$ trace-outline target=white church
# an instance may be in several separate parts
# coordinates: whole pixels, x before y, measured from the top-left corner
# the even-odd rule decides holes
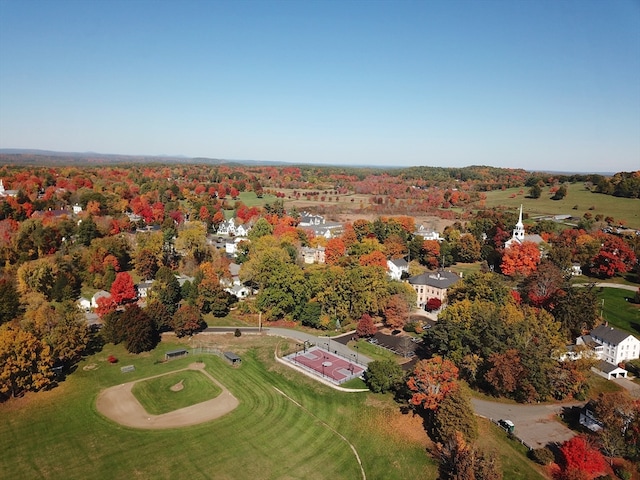
[[[520,208],[519,218],[517,223],[513,231],[512,238],[505,242],[505,249],[509,248],[515,244],[521,244],[525,242],[532,242],[539,246],[544,241],[540,235],[534,234],[530,235],[526,234],[523,222],[523,209],[522,204]]]

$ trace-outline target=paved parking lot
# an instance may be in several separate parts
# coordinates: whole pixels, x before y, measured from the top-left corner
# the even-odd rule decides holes
[[[574,437],[576,433],[560,422],[557,416],[565,407],[580,406],[585,403],[537,405],[520,405],[500,403],[475,399],[471,399],[476,413],[491,420],[510,419],[515,425],[514,434],[530,448],[541,448],[553,443],[562,443]]]

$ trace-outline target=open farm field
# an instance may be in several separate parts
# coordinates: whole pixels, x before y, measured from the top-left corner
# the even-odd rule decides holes
[[[419,417],[401,414],[390,396],[336,392],[273,361],[273,352],[283,339],[244,336],[233,340],[233,350],[243,358],[242,367],[234,368],[217,356],[198,354],[168,362],[159,362],[165,352],[176,348],[177,343],[164,341],[154,352],[131,356],[120,346],[107,345],[103,351],[82,361],[75,372],[57,388],[0,404],[0,447],[3,451],[0,478],[86,479],[179,478],[256,479],[304,478],[309,479],[362,479],[359,463],[347,442],[351,443],[360,457],[367,479],[437,478],[437,465],[424,452],[429,443]],[[196,426],[165,430],[142,430],[123,427],[101,416],[95,408],[96,396],[104,388],[184,368],[193,361],[204,361],[207,370],[239,399],[239,407],[219,419]],[[501,457],[521,459],[506,463],[505,478],[542,478],[520,451],[508,446],[501,446]],[[135,365],[135,372],[121,373],[121,365]],[[110,365],[106,360],[109,355],[117,356],[119,363]]]
[[[486,198],[484,204],[486,208],[505,207],[515,210],[522,204],[524,211],[530,218],[542,215],[570,215],[581,218],[587,212],[594,216],[600,214],[605,217],[610,216],[617,222],[623,220],[629,228],[640,229],[640,200],[638,199],[616,197],[592,192],[588,190],[581,184],[570,184],[568,188],[567,196],[561,200],[552,200],[548,189],[544,189],[539,199],[528,198],[528,188],[515,188],[485,192]]]

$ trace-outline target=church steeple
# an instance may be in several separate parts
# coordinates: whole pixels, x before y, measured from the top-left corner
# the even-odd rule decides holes
[[[523,209],[522,204],[520,208],[519,218],[517,223],[513,231],[513,235],[512,238],[521,242],[523,241],[525,236],[525,232],[523,223],[522,219],[523,213]]]

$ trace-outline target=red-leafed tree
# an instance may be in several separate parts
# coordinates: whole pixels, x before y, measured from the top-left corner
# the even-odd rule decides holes
[[[96,314],[101,318],[102,318],[112,312],[114,312],[117,306],[116,302],[113,300],[112,296],[99,297],[96,301],[97,306],[96,310]]]
[[[111,294],[113,301],[119,305],[132,302],[137,299],[137,293],[135,285],[131,276],[128,272],[119,272],[116,277],[111,287]]]
[[[521,244],[515,243],[505,250],[502,260],[501,269],[502,273],[509,276],[519,275],[526,276],[535,271],[540,261],[540,251],[535,243],[526,241]]]
[[[600,250],[591,261],[593,273],[605,278],[609,278],[618,273],[628,272],[636,262],[636,257],[633,251],[625,241],[619,237],[612,235],[606,235]]]
[[[368,314],[364,313],[357,324],[356,333],[359,337],[368,337],[373,336],[377,332],[377,328],[374,322],[372,317]]]
[[[423,242],[421,255],[422,259],[422,263],[426,265],[429,268],[434,269],[439,266],[440,248],[440,243],[435,240],[426,240]]]
[[[554,473],[554,477],[558,480],[580,479],[589,480],[593,479],[601,475],[606,469],[606,463],[604,458],[600,451],[590,445],[586,437],[579,435],[563,443],[560,449],[562,459],[558,470]]]
[[[442,304],[442,302],[439,298],[433,297],[434,298],[429,298],[426,304],[426,310],[428,311],[432,311],[436,310],[440,308]]]
[[[428,360],[422,360],[417,363],[407,382],[407,386],[412,393],[410,403],[415,406],[420,406],[427,410],[437,410],[439,403],[452,391],[457,388],[458,370],[454,363],[439,356],[436,356]]]

